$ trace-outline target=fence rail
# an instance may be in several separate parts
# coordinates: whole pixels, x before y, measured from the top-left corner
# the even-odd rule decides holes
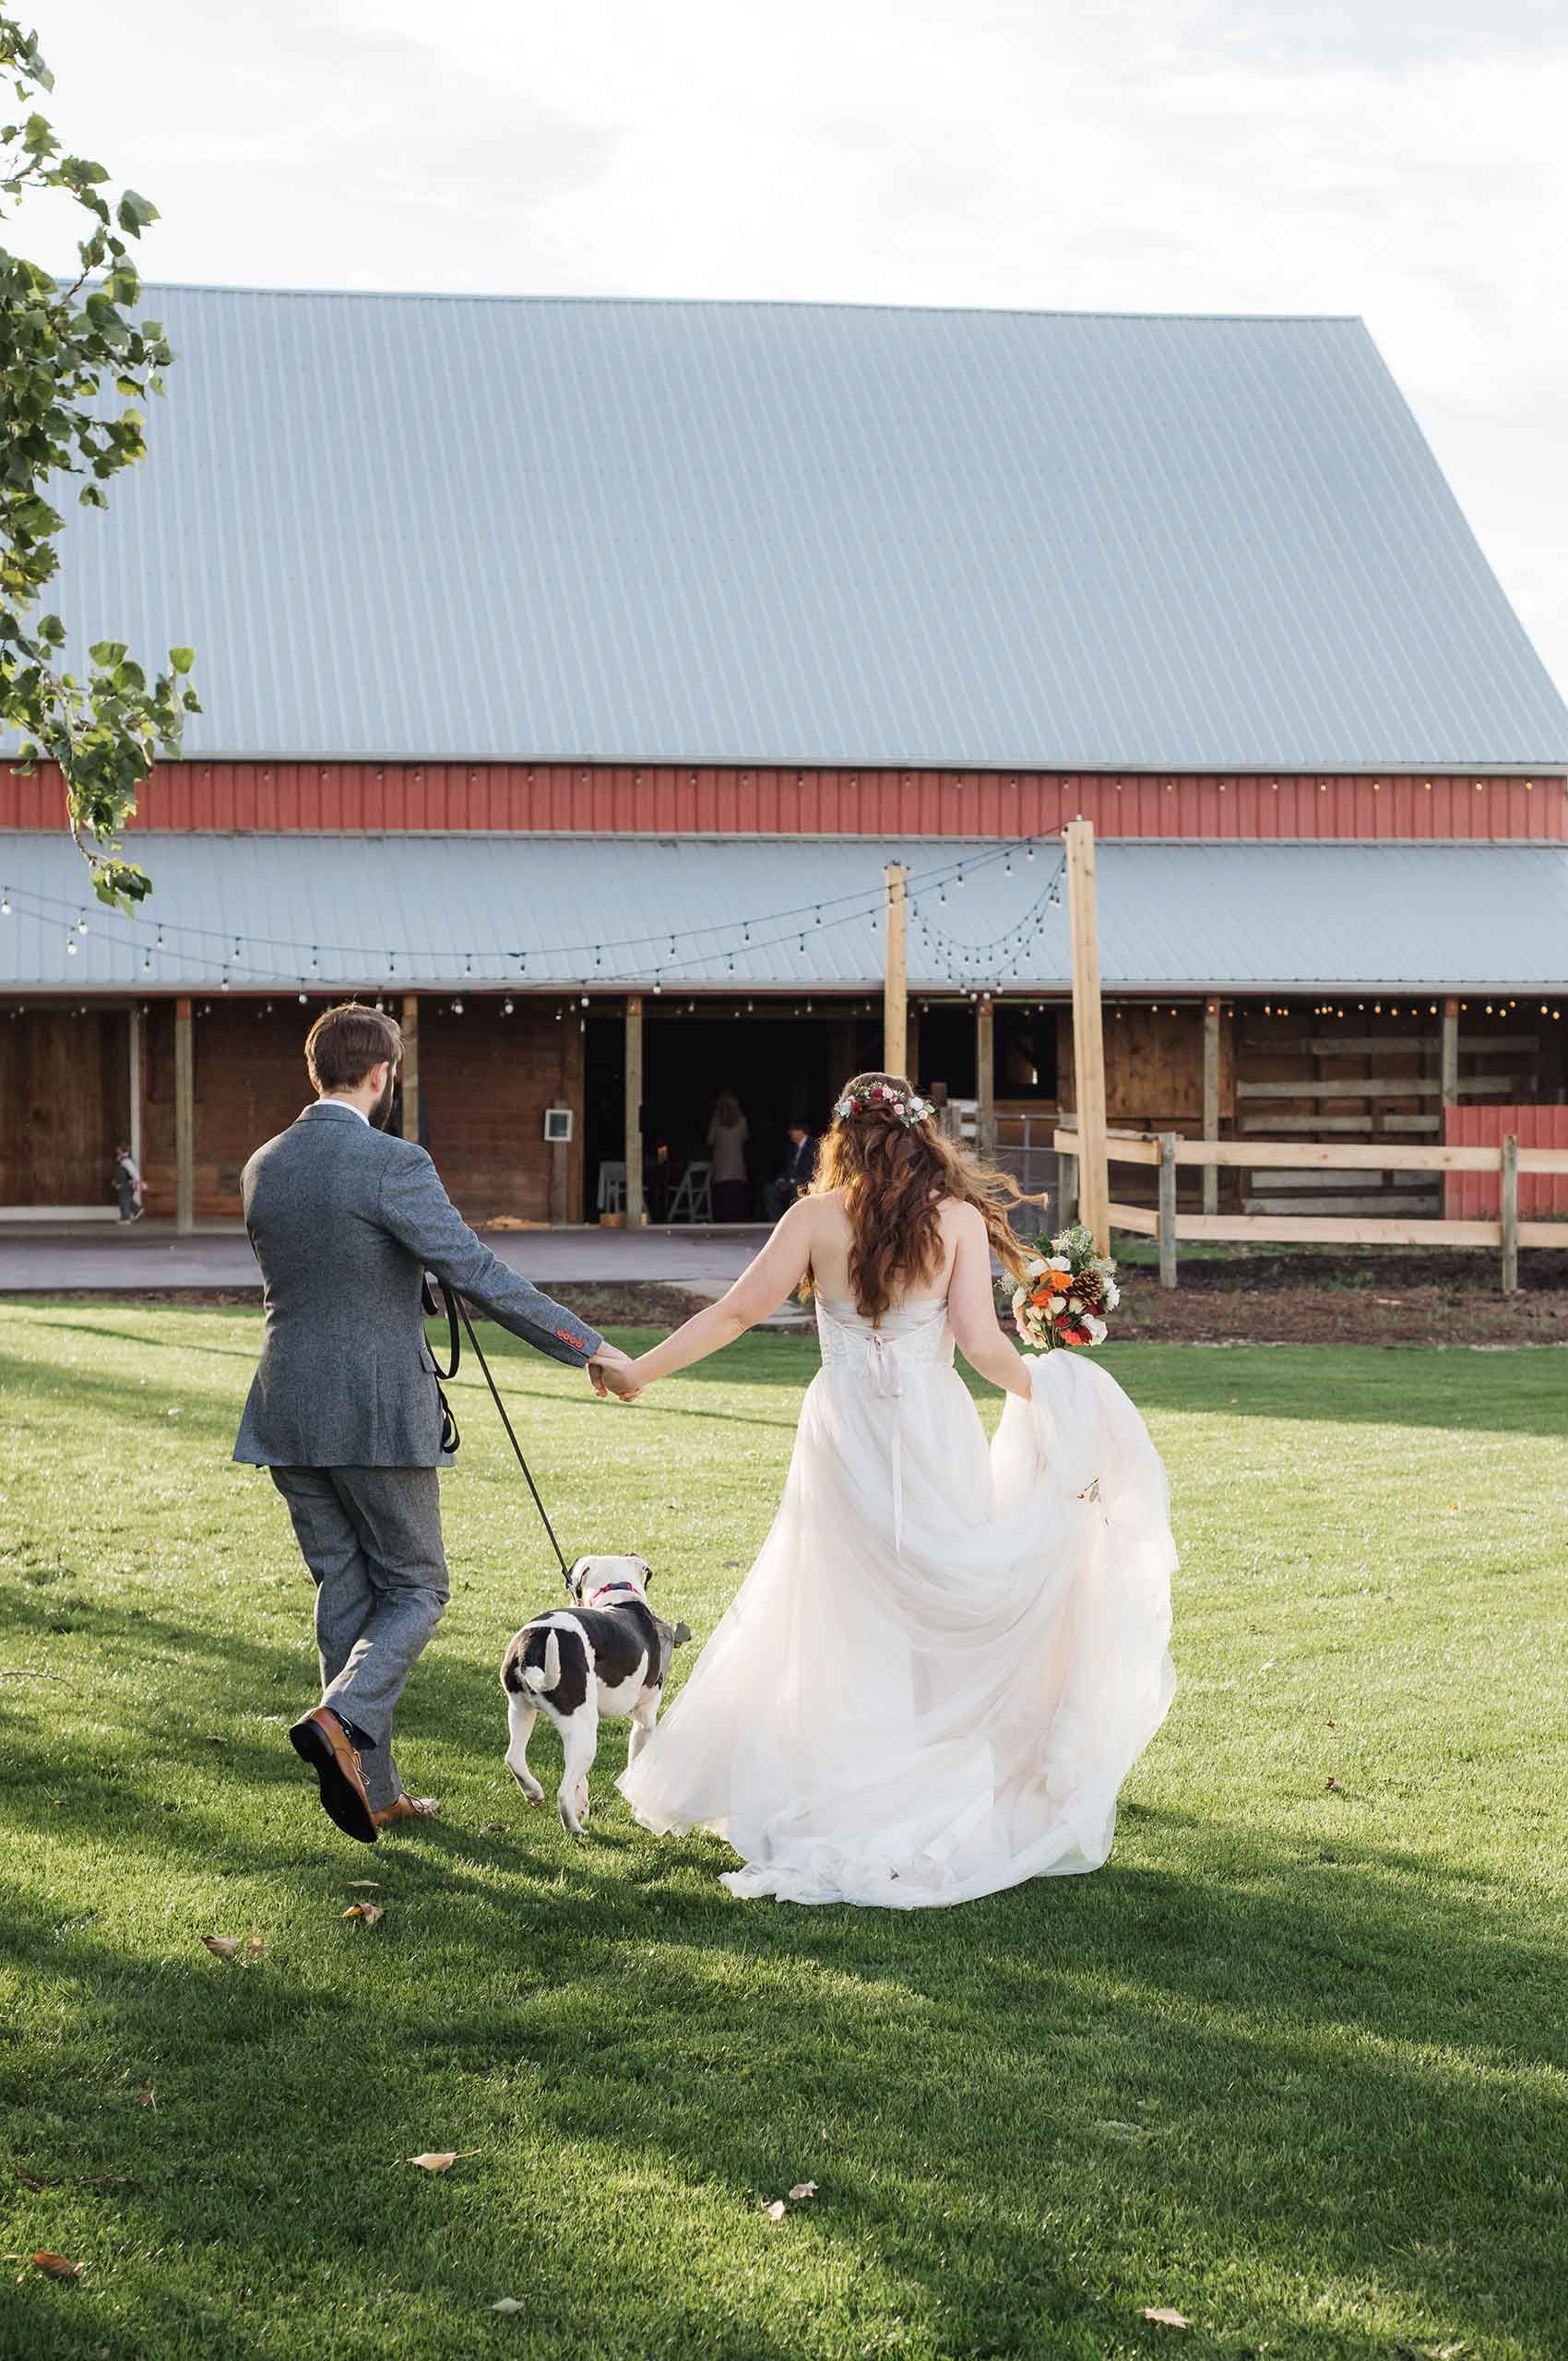
[[[1519,1220],[1518,1184],[1520,1173],[1568,1175],[1568,1147],[1521,1147],[1512,1133],[1495,1145],[1420,1145],[1403,1140],[1386,1143],[1191,1140],[1175,1133],[1111,1133],[1106,1136],[1107,1161],[1157,1168],[1158,1178],[1157,1208],[1139,1207],[1111,1199],[1108,1209],[1111,1226],[1158,1240],[1161,1286],[1177,1285],[1178,1248],[1182,1242],[1299,1243],[1357,1245],[1486,1247],[1500,1252],[1503,1291],[1516,1288],[1518,1249],[1568,1245],[1568,1222]],[[1177,1174],[1182,1166],[1497,1173],[1501,1210],[1496,1220],[1306,1215],[1182,1213],[1177,1209]],[[1071,1121],[1058,1120],[1052,1143],[1058,1157],[1058,1202],[1063,1210],[1077,1202],[1077,1132]]]

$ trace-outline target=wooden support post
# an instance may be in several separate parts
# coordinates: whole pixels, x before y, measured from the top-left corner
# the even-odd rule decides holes
[[[176,1183],[176,1229],[186,1235],[194,1230],[194,1172],[195,1148],[193,1004],[189,998],[179,998],[175,1005],[174,1049],[174,1117]]]
[[[1446,1109],[1458,1103],[1458,1044],[1459,1005],[1456,998],[1450,997],[1444,1000],[1441,1023],[1440,1081],[1442,1105]]]
[[[1105,1072],[1096,895],[1093,823],[1078,818],[1065,827],[1066,872],[1072,946],[1075,1077],[1079,1149],[1079,1218],[1094,1236],[1101,1253],[1110,1250]]]
[[[1159,1282],[1162,1288],[1172,1289],[1178,1285],[1177,1233],[1177,1134],[1170,1133],[1159,1134],[1158,1205],[1158,1229]]]
[[[403,1038],[403,1054],[401,1071],[401,1110],[403,1137],[417,1143],[420,1137],[421,1095],[419,1044],[419,1000],[416,994],[405,994],[402,1003],[401,1026]]]
[[[624,1019],[624,1083],[625,1179],[624,1200],[625,1226],[629,1229],[642,1227],[645,1218],[643,1181],[644,1005],[641,994],[627,994]]]
[[[129,1109],[128,1143],[138,1171],[142,1169],[146,1058],[144,1016],[140,1006],[133,1006],[129,1014],[128,1056]]]
[[[993,1157],[996,1148],[996,1123],[994,1099],[994,1004],[990,993],[982,993],[977,1004],[976,1027],[977,1103],[977,1147],[981,1157]]]
[[[897,1077],[908,1073],[907,945],[907,868],[892,862],[885,867],[885,951],[884,1034],[884,1071]]]
[[[1218,1000],[1205,1003],[1204,1019],[1202,1106],[1202,1137],[1206,1140],[1218,1140],[1219,1133],[1220,1113],[1220,1009]],[[1206,1215],[1218,1212],[1218,1168],[1212,1165],[1204,1168],[1202,1179],[1202,1209]]]
[[[1504,1293],[1518,1291],[1518,1138],[1511,1133],[1504,1135],[1502,1143],[1501,1169],[1502,1288]]]
[[[1053,1228],[1067,1226],[1076,1221],[1078,1189],[1076,1157],[1060,1151],[1057,1156],[1057,1192]]]

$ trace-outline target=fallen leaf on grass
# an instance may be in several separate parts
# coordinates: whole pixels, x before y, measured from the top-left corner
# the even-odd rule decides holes
[[[774,2222],[778,2222],[785,2218],[788,2209],[786,2201],[781,2199],[764,2205],[763,2210],[766,2218]]]
[[[488,2308],[491,2312],[507,2315],[520,2312],[525,2308],[520,2300],[510,2296],[504,2296],[493,2303]]]
[[[65,2281],[76,2281],[83,2275],[85,2265],[72,2260],[61,2254],[46,2250],[33,2252],[30,2260],[40,2271],[55,2279]]]
[[[43,2191],[49,2185],[46,2181],[18,2170],[15,2175],[16,2181],[23,2188],[31,2192],[38,2193]]]
[[[377,1880],[350,1880],[348,1884],[348,1890],[359,1892],[377,1892],[381,1889]]]
[[[200,1938],[201,1942],[215,1957],[224,1960],[232,1960],[241,1949],[240,1939],[204,1933]]]
[[[1154,2323],[1184,2328],[1191,2325],[1190,2320],[1174,2308],[1167,2307],[1145,2308],[1142,2317],[1146,2320]]]
[[[476,2152],[427,2152],[407,2158],[407,2162],[433,2175],[446,2173],[463,2155],[470,2155]]]
[[[143,2185],[132,2177],[114,2173],[102,2173],[85,2177],[83,2185],[89,2188],[106,2189],[125,2188],[139,2189]]]
[[[352,1904],[342,1913],[344,1919],[356,1919],[372,1926],[386,1915],[385,1906],[370,1903]]]
[[[150,2085],[137,2094],[137,2105],[156,2110],[157,2105],[156,2091]]]
[[[790,2201],[794,2202],[802,2202],[814,2199],[817,2191],[817,2185],[814,2180],[797,2184],[791,2188],[788,2193]]]
[[[1336,1776],[1330,1774],[1325,1783],[1325,1790],[1330,1790],[1343,1792],[1339,1782]]]
[[[495,1821],[483,1824],[481,1833],[493,1834],[507,1833],[505,1823]]]

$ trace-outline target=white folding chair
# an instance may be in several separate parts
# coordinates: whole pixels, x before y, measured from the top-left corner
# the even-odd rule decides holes
[[[598,1169],[597,1208],[600,1214],[624,1212],[626,1170],[625,1162],[622,1161],[602,1161]]]
[[[669,1223],[712,1221],[711,1178],[711,1161],[692,1161],[686,1165],[671,1200],[667,1216]]]

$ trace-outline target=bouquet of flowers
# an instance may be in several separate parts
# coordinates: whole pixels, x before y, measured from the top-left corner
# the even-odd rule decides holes
[[[1099,1254],[1092,1232],[1075,1224],[1051,1237],[1038,1237],[1035,1256],[1028,1263],[1026,1281],[1014,1291],[1011,1300],[1015,1326],[1025,1345],[1040,1351],[1073,1346],[1099,1347],[1108,1335],[1105,1315],[1120,1302],[1113,1260]]]

